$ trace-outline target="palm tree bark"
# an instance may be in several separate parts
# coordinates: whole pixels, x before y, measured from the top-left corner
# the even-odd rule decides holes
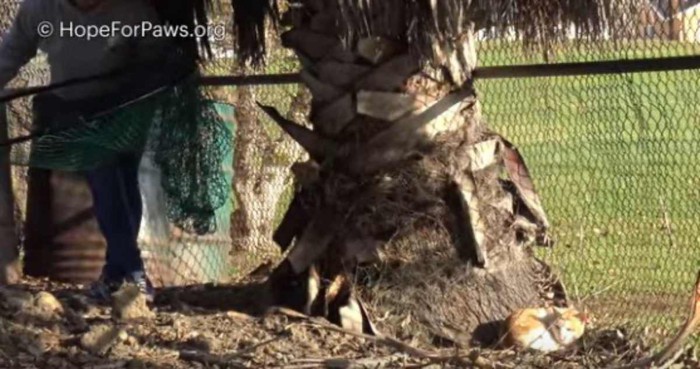
[[[423,296],[432,311],[441,311],[441,322],[427,322],[429,326],[450,323],[472,332],[502,318],[516,308],[540,303],[545,299],[541,282],[547,271],[531,254],[528,247],[533,242],[546,243],[547,220],[521,157],[509,142],[487,129],[481,117],[471,75],[476,63],[474,29],[468,29],[456,40],[435,45],[434,63],[424,64],[410,51],[409,42],[396,37],[404,26],[401,12],[376,5],[366,19],[382,19],[383,29],[375,29],[373,35],[344,44],[340,28],[341,16],[337,1],[307,0],[284,17],[293,28],[282,36],[283,44],[296,52],[303,65],[302,78],[312,94],[311,132],[285,119],[269,107],[262,107],[309,152],[316,162],[297,165],[299,190],[275,238],[283,249],[292,248],[287,257],[269,279],[279,303],[309,313],[326,316],[340,325],[359,327],[370,333],[377,329],[366,322],[371,312],[401,303],[395,299],[382,299],[376,292],[392,290],[387,285],[361,289],[368,304],[358,302],[356,281],[363,271],[357,267],[370,261],[394,265],[380,280],[391,282],[399,295],[408,293],[408,274],[398,277],[412,268],[419,274],[426,271],[425,264],[459,262],[451,278],[425,273],[417,285],[435,286],[443,280],[462,281],[444,296]],[[431,234],[438,240],[447,235],[449,250],[440,241],[429,247],[425,234]],[[482,337],[493,336],[495,329],[486,329]],[[509,175],[505,179],[499,175],[503,170]]]

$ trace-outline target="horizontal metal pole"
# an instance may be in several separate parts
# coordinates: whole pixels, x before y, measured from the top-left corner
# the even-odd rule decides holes
[[[700,69],[700,55],[636,59],[625,59],[605,61],[524,65],[479,67],[474,70],[474,79],[495,79],[572,76],[652,72],[688,70]],[[299,74],[295,73],[287,74],[253,75],[202,76],[199,84],[207,86],[271,85],[286,84],[297,84],[302,82]],[[97,79],[97,77],[89,77],[45,86],[17,89],[9,89],[0,91],[0,103],[10,101],[14,99],[69,86],[76,85]]]
[[[566,63],[478,67],[473,71],[474,79],[496,79],[546,77],[595,75],[671,71],[700,69],[700,55],[690,56],[635,59],[624,59],[605,61]],[[275,75],[233,76],[208,76],[201,79],[203,85],[253,85],[302,83],[299,74],[279,74]]]
[[[660,58],[629,59],[589,62],[524,65],[481,67],[474,69],[474,78],[481,79],[549,77],[632,73],[671,71],[700,69],[700,55]]]
[[[208,86],[246,85],[265,85],[288,84],[297,84],[302,82],[299,73],[291,73],[289,74],[255,75],[245,76],[238,76],[234,75],[228,76],[205,76],[200,78],[200,84]]]

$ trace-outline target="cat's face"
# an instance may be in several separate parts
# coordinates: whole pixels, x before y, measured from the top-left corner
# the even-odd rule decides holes
[[[572,308],[568,309],[562,313],[562,318],[563,322],[562,327],[566,332],[577,338],[581,337],[584,332],[586,324],[588,324],[590,320],[588,314],[579,311]]]
[[[584,332],[585,328],[585,325],[581,320],[577,319],[573,319],[564,324],[564,328],[570,333],[577,338],[582,336]]]

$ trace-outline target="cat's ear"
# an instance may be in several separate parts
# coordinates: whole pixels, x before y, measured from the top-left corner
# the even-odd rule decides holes
[[[590,318],[588,314],[584,312],[579,312],[577,315],[577,316],[582,322],[586,324],[590,322]]]

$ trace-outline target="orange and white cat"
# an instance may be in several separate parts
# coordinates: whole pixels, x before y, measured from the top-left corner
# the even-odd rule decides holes
[[[504,342],[507,346],[547,352],[559,351],[571,345],[583,335],[588,319],[587,315],[573,308],[541,307],[543,308],[531,308],[518,310],[509,316],[504,322]]]

